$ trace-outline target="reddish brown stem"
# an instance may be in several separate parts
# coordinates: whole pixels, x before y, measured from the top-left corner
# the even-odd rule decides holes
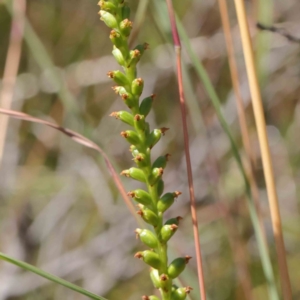
[[[187,124],[186,117],[186,111],[185,98],[184,94],[183,85],[181,63],[181,45],[176,23],[173,7],[171,0],[166,0],[168,8],[169,15],[173,38],[176,55],[177,74],[180,102],[183,130],[186,161],[188,179],[190,199],[190,205],[193,224],[193,228],[195,243],[195,248],[197,263],[198,278],[199,282],[201,298],[202,300],[206,300],[205,284],[204,279],[201,250],[199,234],[198,227],[198,223],[196,211],[196,204],[193,183],[193,177],[192,172],[189,145],[189,140]]]

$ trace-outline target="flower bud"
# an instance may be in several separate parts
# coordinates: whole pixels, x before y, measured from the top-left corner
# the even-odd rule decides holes
[[[162,128],[158,129],[155,129],[147,136],[146,143],[149,148],[152,149],[155,144],[160,140],[162,134],[163,135],[169,129],[167,128]]]
[[[140,169],[132,167],[133,168],[131,168],[127,170],[123,170],[121,173],[121,175],[126,175],[124,176],[129,177],[141,182],[146,182],[146,179],[143,171]]]
[[[158,217],[152,210],[141,204],[140,204],[137,206],[141,209],[136,213],[138,214],[142,217],[145,222],[154,226],[155,227],[157,226],[158,222]]]
[[[144,82],[142,78],[137,78],[133,80],[131,85],[132,93],[135,95],[140,96],[142,94],[144,85]]]
[[[134,122],[135,128],[143,132],[145,129],[145,117],[142,115],[137,114],[137,115],[134,116]]]
[[[164,190],[164,181],[161,179],[160,179],[157,184],[157,194],[159,198],[162,194]]]
[[[145,229],[139,229],[139,228],[135,230],[137,236],[139,236],[141,241],[147,246],[153,249],[157,248],[158,244],[158,240],[154,233],[149,230]]]
[[[137,258],[141,259],[147,264],[156,269],[159,269],[161,266],[161,262],[158,254],[154,252],[149,250],[144,250],[146,251],[137,252],[134,257]]]
[[[164,242],[166,243],[175,233],[178,227],[176,224],[173,224],[169,225],[164,225],[161,230],[161,237],[163,241]]]
[[[151,173],[148,179],[149,182],[152,187],[162,176],[163,174],[163,169],[161,168],[154,168]]]
[[[131,152],[133,157],[136,157],[139,153],[140,155],[140,153],[136,147],[137,146],[131,145],[130,146],[129,151]]]
[[[127,91],[124,87],[120,86],[115,86],[111,88],[115,91],[115,93],[120,95],[125,104],[130,108],[134,107],[138,105],[138,99],[136,99],[133,95],[128,92]]]
[[[122,20],[127,19],[131,18],[130,17],[130,7],[126,4],[128,3],[124,3],[124,6],[122,8]]]
[[[179,225],[180,222],[183,218],[180,216],[175,217],[177,218],[172,218],[166,221],[164,225],[173,225],[171,224]]]
[[[152,149],[155,144],[160,140],[161,136],[161,131],[158,129],[154,129],[147,137],[146,143],[149,148]]]
[[[167,193],[163,195],[161,199],[160,198],[157,204],[157,208],[159,212],[164,212],[174,203],[174,199],[180,195],[182,193],[180,192],[176,191],[173,193]]]
[[[135,131],[129,130],[125,131],[123,131],[119,134],[122,136],[131,144],[136,145],[140,144],[140,139],[138,135]]]
[[[192,289],[192,288],[188,286],[188,287],[181,288],[177,288],[176,290],[172,292],[171,296],[172,300],[182,300],[186,299],[187,295],[188,294],[189,294]]]
[[[129,82],[125,74],[118,70],[116,71],[111,71],[107,73],[107,76],[115,81],[118,85],[125,86],[129,86],[130,83]]]
[[[152,107],[153,100],[155,96],[154,94],[149,97],[143,99],[141,103],[139,108],[140,114],[144,115],[146,117],[149,113]]]
[[[151,268],[150,275],[150,277],[155,288],[159,289],[160,287],[161,289],[161,283],[159,274],[158,270]]]
[[[131,126],[134,126],[134,119],[132,114],[126,111],[121,111],[117,112],[113,112],[109,115],[116,118],[117,119],[118,119]]]
[[[113,29],[118,27],[118,24],[116,19],[113,14],[110,13],[104,10],[100,10],[99,15],[100,13],[100,18],[108,27]]]
[[[128,196],[131,196],[135,201],[148,207],[152,205],[152,199],[150,195],[150,194],[145,191],[141,189],[137,189],[128,193]]]
[[[100,0],[98,3],[99,7],[100,5],[101,10],[104,10],[111,13],[111,14],[115,14],[117,7],[112,3],[108,1]]]
[[[126,63],[123,55],[121,51],[119,50],[121,49],[119,49],[114,46],[114,48],[112,52],[112,53],[114,57],[118,63],[119,65],[124,66],[126,65]]]
[[[137,45],[133,50],[138,50],[142,56],[144,52],[144,51],[148,49],[149,48],[149,44],[147,43],[143,43],[145,44],[140,45],[142,44]]]
[[[120,24],[120,30],[126,37],[129,36],[132,28],[132,22],[128,19],[124,19]]]
[[[131,50],[130,53],[130,61],[129,66],[134,66],[139,62],[141,55],[140,51],[136,49],[135,50]]]
[[[169,157],[172,155],[168,154],[164,155],[166,156],[161,156],[156,159],[152,166],[152,168],[165,168]]]
[[[124,46],[124,42],[120,34],[120,33],[115,30],[112,30],[109,37],[112,43],[118,48],[122,48]]]
[[[174,260],[172,262],[169,266],[168,269],[168,275],[173,279],[179,276],[181,272],[185,269],[186,264],[188,263],[191,258],[191,256],[184,256],[186,257],[181,257]]]

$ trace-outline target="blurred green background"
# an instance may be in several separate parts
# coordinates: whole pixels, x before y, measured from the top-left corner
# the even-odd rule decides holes
[[[133,254],[143,247],[133,234],[137,225],[135,219],[129,212],[117,190],[102,158],[97,153],[74,142],[53,129],[36,124],[10,119],[8,126],[0,168],[0,251],[32,264],[75,283],[95,293],[113,300],[125,299],[134,300],[153,292],[147,269],[143,263],[133,258]],[[112,47],[108,37],[110,31],[99,19],[97,1],[85,0],[26,0],[27,22],[11,108],[53,122],[81,133],[99,144],[108,155],[118,172],[132,165],[128,145],[119,135],[125,126],[109,116],[110,112],[124,109],[124,105],[111,89],[112,83],[105,73],[118,67],[111,54]],[[205,278],[209,300],[249,299],[262,300],[269,298],[257,248],[257,244],[247,209],[243,181],[231,151],[229,142],[219,123],[207,94],[183,45],[183,65],[188,111],[190,146],[199,219]],[[246,0],[250,27],[253,38],[278,191],[289,270],[295,299],[300,299],[300,199],[300,97],[300,44],[291,42],[279,34],[258,31],[255,26],[257,21],[267,25],[276,24],[294,36],[300,37],[300,2],[296,1]],[[153,150],[154,156],[168,153],[172,155],[164,176],[166,191],[180,190],[183,194],[168,213],[170,217],[179,215],[184,218],[178,231],[171,241],[170,258],[188,254],[195,257],[190,213],[181,121],[175,70],[175,57],[164,1],[128,0],[135,26],[132,44],[147,42],[151,45],[139,65],[139,76],[145,80],[144,96],[156,93],[154,108],[149,117],[152,128],[169,127],[167,134]],[[244,156],[226,49],[217,1],[207,0],[173,0],[175,9],[184,25],[198,59],[202,61],[223,104],[222,110],[239,146],[240,154]],[[87,298],[0,261],[0,300],[81,299]],[[276,255],[258,143],[254,123],[247,79],[233,1],[228,1],[232,31],[238,65],[241,90],[246,109],[252,147],[255,159],[255,175],[259,188],[261,209],[272,261],[277,276]],[[0,76],[3,76],[7,57],[12,20],[10,1],[0,1]],[[190,299],[200,299],[197,285],[196,262],[194,258],[181,278],[182,284],[195,287]],[[127,191],[132,190],[140,185],[125,178],[121,179]]]

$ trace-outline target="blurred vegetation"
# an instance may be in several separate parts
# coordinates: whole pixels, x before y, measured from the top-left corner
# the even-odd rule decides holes
[[[135,220],[129,212],[117,190],[101,157],[92,150],[86,149],[50,128],[11,119],[7,131],[3,157],[0,167],[0,251],[44,269],[109,299],[140,299],[141,295],[152,293],[152,286],[145,265],[132,257],[138,244],[134,236]],[[27,0],[26,16],[41,43],[39,44],[30,30],[26,29],[16,84],[13,95],[12,109],[55,122],[89,137],[103,148],[119,172],[132,163],[128,147],[119,134],[122,125],[107,115],[125,107],[111,89],[112,83],[105,73],[118,67],[112,56],[109,31],[99,19],[97,1],[71,0]],[[249,285],[253,300],[267,300],[267,290],[252,226],[244,199],[245,195],[242,179],[232,155],[228,139],[221,128],[211,103],[196,75],[194,67],[183,47],[183,54],[186,94],[188,105],[190,139],[205,275],[209,300],[252,299],[245,288]],[[300,145],[299,140],[300,120],[300,71],[299,64],[300,44],[289,40],[278,33],[257,30],[255,24],[275,25],[300,38],[300,1],[247,1],[250,26],[254,41],[258,68],[278,192],[290,275],[295,299],[300,299],[300,218]],[[175,58],[168,19],[158,18],[154,4],[149,0],[129,1],[136,26],[136,35],[132,43],[147,42],[150,46],[139,66],[140,75],[145,81],[144,95],[155,93],[156,97],[150,119],[153,126],[171,128],[154,150],[155,154],[170,153],[172,157],[165,173],[166,190],[180,190],[183,194],[171,210],[169,216],[180,215],[185,219],[170,244],[173,248],[170,257],[188,254],[195,258],[188,198],[188,192],[178,94],[174,69]],[[222,110],[238,144],[241,156],[246,156],[242,144],[224,39],[217,2],[206,0],[174,1],[174,6],[189,36],[193,49],[205,67],[223,104]],[[71,299],[87,299],[82,296],[0,261],[0,300]],[[255,176],[259,187],[260,203],[272,262],[277,275],[276,256],[260,155],[233,1],[228,1],[242,93],[246,108],[247,117],[255,159]],[[0,76],[2,76],[6,61],[11,27],[11,14],[2,0],[0,4]],[[182,277],[182,282],[195,288],[190,299],[199,299],[195,259]],[[130,180],[122,179],[127,191],[135,188]],[[147,5],[143,15],[139,5]]]

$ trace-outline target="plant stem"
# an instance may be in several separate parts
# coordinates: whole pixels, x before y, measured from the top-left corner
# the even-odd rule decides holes
[[[206,294],[204,276],[201,249],[200,242],[196,209],[196,204],[194,192],[193,179],[189,147],[189,138],[186,117],[186,108],[184,92],[183,87],[182,72],[181,65],[181,45],[176,23],[174,11],[173,6],[171,0],[166,0],[172,32],[173,39],[176,56],[177,74],[178,85],[180,102],[182,122],[184,138],[184,142],[186,161],[188,180],[189,185],[190,201],[190,205],[193,224],[193,230],[194,234],[195,246],[197,265],[198,278],[201,297],[202,300],[206,300]]]
[[[281,220],[275,183],[268,139],[266,129],[266,125],[259,86],[257,77],[253,52],[244,3],[242,0],[235,0],[235,5],[239,23],[247,71],[255,118],[259,141],[261,149],[262,160],[268,196],[271,214],[272,223],[276,247],[283,295],[285,300],[292,300],[292,293],[286,258],[285,248],[282,231]]]

